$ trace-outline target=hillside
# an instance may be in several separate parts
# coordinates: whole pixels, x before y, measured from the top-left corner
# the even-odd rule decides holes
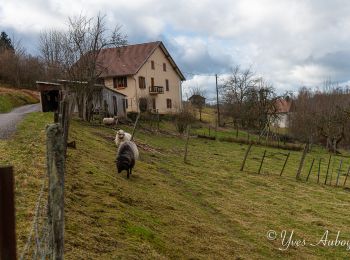
[[[39,96],[37,92],[31,90],[23,89],[17,89],[5,87],[0,87],[0,113],[10,112],[13,108],[28,104],[32,104],[40,102],[39,101]]]
[[[139,130],[135,136],[140,148],[141,160],[137,162],[133,175],[127,181],[125,172],[117,175],[115,169],[115,147],[113,141],[115,130],[89,125],[78,120],[73,120],[69,139],[77,141],[77,150],[70,149],[68,155],[66,181],[66,259],[131,259],[177,259],[181,258],[210,259],[267,259],[288,258],[292,259],[335,258],[344,258],[349,255],[345,247],[300,246],[281,251],[281,240],[267,240],[266,235],[269,230],[275,230],[279,235],[282,230],[294,231],[294,239],[304,239],[315,244],[328,229],[331,238],[335,240],[336,232],[341,231],[341,239],[350,239],[348,211],[350,200],[348,189],[319,184],[314,169],[309,182],[304,181],[313,158],[324,157],[320,179],[324,180],[327,156],[320,148],[308,155],[301,182],[294,179],[301,152],[291,152],[290,162],[281,178],[279,173],[286,151],[268,148],[268,157],[260,175],[256,174],[264,147],[253,147],[244,172],[238,171],[247,145],[191,138],[189,148],[189,164],[182,163],[185,140],[175,135],[158,134]],[[11,149],[4,154],[7,162],[14,158],[16,168],[18,244],[20,252],[29,231],[36,198],[40,188],[41,178],[45,176],[41,172],[44,153],[43,124],[52,120],[52,114],[35,113],[26,118],[13,141],[0,141],[0,150],[4,151],[9,143]],[[340,183],[344,182],[344,175],[349,164],[348,158],[344,162]],[[341,157],[337,157],[330,169],[335,172]],[[27,132],[29,127],[39,132],[39,136]],[[34,161],[28,159],[27,153],[38,158]]]

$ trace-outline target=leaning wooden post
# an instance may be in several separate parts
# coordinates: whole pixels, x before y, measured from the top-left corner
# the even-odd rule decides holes
[[[350,166],[349,166],[346,176],[343,186],[345,187],[346,183],[350,170]]]
[[[320,177],[320,170],[322,158],[319,158],[319,162],[318,171],[318,176],[317,183],[319,183]]]
[[[313,158],[312,163],[310,167],[310,169],[308,175],[306,179],[307,182],[308,180],[310,175],[314,164],[315,158]]]
[[[15,221],[15,217],[14,182],[13,169],[11,165],[6,167],[0,167],[0,260],[13,260],[17,259],[16,254],[16,244]]]
[[[131,138],[131,142],[133,140],[135,132],[138,122],[140,115],[140,114],[139,112],[135,121],[132,133]]]
[[[339,178],[342,166],[342,160],[340,160],[340,165],[339,165],[337,177],[336,182],[336,186],[338,186]]]
[[[245,164],[247,158],[252,146],[252,143],[250,143],[247,150],[246,151],[244,158],[242,162],[242,164],[240,170],[241,171],[243,171]]]
[[[290,155],[290,152],[289,152],[286,157],[285,161],[280,173],[280,175],[281,177],[284,170]]]
[[[308,148],[308,144],[305,144],[304,148],[300,162],[296,176],[296,179],[300,179],[300,176],[304,162],[307,152]]]
[[[264,150],[263,156],[261,162],[258,172],[259,175],[261,170],[266,154],[266,150]]]
[[[329,159],[327,168],[325,180],[324,184],[326,185],[328,177],[329,169],[332,156],[331,154],[329,157]]]
[[[186,141],[185,150],[184,159],[184,163],[187,163],[187,159],[188,147],[189,140],[190,130],[190,125],[188,125],[186,131]]]
[[[63,259],[64,249],[64,169],[65,165],[64,152],[64,142],[62,134],[62,129],[59,124],[49,124],[46,129],[47,139],[47,169],[49,180],[49,194],[48,217],[49,226],[51,229],[50,245],[52,245],[51,252],[53,259]]]

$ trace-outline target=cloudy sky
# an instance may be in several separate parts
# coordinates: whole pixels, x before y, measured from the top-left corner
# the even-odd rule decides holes
[[[272,83],[279,92],[287,90],[296,90],[301,86],[313,87],[322,84],[323,80],[330,79],[346,85],[350,80],[350,1],[340,0],[215,0],[95,0],[0,0],[0,31],[5,30],[10,36],[21,40],[22,45],[32,54],[37,54],[38,35],[43,30],[51,28],[67,28],[67,17],[81,14],[94,17],[98,12],[106,15],[107,22],[110,28],[118,24],[122,25],[122,29],[128,36],[129,43],[138,43],[159,40],[163,41],[187,79],[184,85],[184,92],[191,86],[202,87],[210,98],[215,91],[215,73],[219,74],[219,79],[224,79],[234,65],[240,65],[244,68],[249,67]]]

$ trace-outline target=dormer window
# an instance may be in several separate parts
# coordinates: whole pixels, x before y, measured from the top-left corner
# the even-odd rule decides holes
[[[155,70],[155,65],[153,59],[151,62],[151,69],[154,70]]]

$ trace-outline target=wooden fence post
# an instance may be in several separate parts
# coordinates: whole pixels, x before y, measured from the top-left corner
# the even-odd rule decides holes
[[[184,163],[187,163],[187,159],[188,147],[189,140],[190,130],[190,125],[187,126],[186,135],[186,141],[185,150],[184,159]]]
[[[284,170],[290,155],[290,151],[287,155],[286,159],[280,173],[280,175],[281,177]]]
[[[327,183],[328,176],[330,164],[332,156],[331,154],[329,157],[329,159],[327,168],[325,180],[324,184],[326,185]]]
[[[64,249],[64,169],[65,165],[64,148],[64,142],[62,134],[62,129],[59,124],[49,124],[46,129],[47,139],[47,169],[49,180],[48,220],[49,226],[52,230],[50,240],[52,250],[51,254],[54,259],[63,259]]]
[[[320,170],[322,158],[320,156],[319,161],[318,172],[318,176],[317,183],[319,183],[320,177]]]
[[[307,152],[308,148],[308,144],[305,144],[304,148],[300,162],[296,176],[296,179],[300,179],[300,176],[304,162]]]
[[[258,172],[259,175],[261,170],[266,154],[266,150],[264,150],[263,156],[261,162]]]
[[[138,121],[140,117],[140,113],[139,112],[135,121],[132,133],[131,138],[131,142],[133,140],[135,132],[138,122]]]
[[[310,167],[310,168],[306,181],[308,181],[310,175],[314,164],[315,158],[313,158],[312,163]]]
[[[349,166],[346,176],[343,186],[345,187],[346,183],[350,170],[350,166]]]
[[[6,167],[0,167],[0,260],[13,260],[17,259],[16,254],[16,244],[15,221],[15,217],[14,182],[13,169],[11,165]]]
[[[241,171],[243,171],[245,164],[247,158],[252,146],[252,143],[250,143],[247,149],[243,160],[242,163],[240,170]]]
[[[336,182],[336,186],[338,186],[338,183],[341,170],[342,166],[342,160],[340,160],[340,165],[339,165],[337,177]]]

